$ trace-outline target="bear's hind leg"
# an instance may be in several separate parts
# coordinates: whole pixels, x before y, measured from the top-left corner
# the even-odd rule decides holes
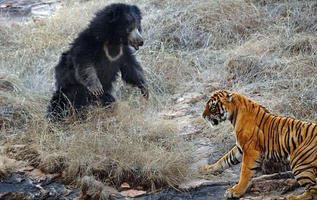
[[[106,92],[101,96],[102,104],[102,105],[106,107],[110,105],[115,102],[115,99],[112,94]]]
[[[47,109],[47,113],[46,118],[50,121],[59,121],[71,114],[71,108],[70,101],[67,97],[61,90],[57,90],[53,95],[50,101],[50,103]]]

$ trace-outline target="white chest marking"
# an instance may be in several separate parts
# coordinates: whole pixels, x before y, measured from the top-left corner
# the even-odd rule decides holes
[[[124,46],[120,45],[120,50],[118,54],[114,57],[112,57],[109,53],[109,51],[106,45],[104,45],[104,50],[107,57],[111,62],[113,62],[120,58],[122,56],[123,52],[123,47]]]

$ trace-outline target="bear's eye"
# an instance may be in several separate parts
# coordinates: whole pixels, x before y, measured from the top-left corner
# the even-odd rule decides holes
[[[141,26],[138,26],[138,30],[141,34],[142,30]]]
[[[129,25],[128,23],[127,30],[128,34],[129,33],[133,31],[135,28],[136,27],[134,23],[130,23]]]
[[[133,28],[129,27],[126,29],[127,33],[131,33],[133,30]]]

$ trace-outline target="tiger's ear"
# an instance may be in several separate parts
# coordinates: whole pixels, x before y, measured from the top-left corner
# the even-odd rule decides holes
[[[228,102],[232,102],[234,96],[235,95],[230,93],[228,94],[227,95],[227,100]]]

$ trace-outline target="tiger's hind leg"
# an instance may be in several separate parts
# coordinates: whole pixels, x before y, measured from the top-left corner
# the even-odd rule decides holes
[[[312,146],[305,145],[305,143],[303,143],[292,153],[291,158],[291,165],[292,171],[296,179],[301,186],[305,187],[305,192],[302,194],[298,195],[294,195],[292,194],[287,197],[291,200],[311,200],[315,197],[316,199],[317,195],[317,185],[316,181],[317,171],[317,147],[316,145]]]
[[[291,200],[311,200],[317,197],[317,187],[316,180],[315,182],[311,182],[313,185],[310,184],[305,187],[305,192],[303,194],[297,195],[292,194],[288,196],[288,199]],[[302,181],[298,180],[300,181],[298,181],[300,185],[304,185]]]

